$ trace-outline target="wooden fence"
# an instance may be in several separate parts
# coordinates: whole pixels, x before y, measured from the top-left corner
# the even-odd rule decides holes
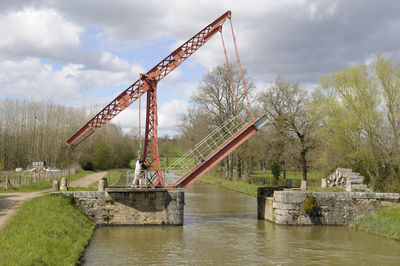
[[[78,171],[77,167],[73,167],[69,168],[56,171],[48,171],[44,170],[36,172],[25,171],[23,172],[0,172],[0,187],[4,187],[6,189],[15,188],[31,184],[61,179],[63,177],[68,177],[74,174]]]

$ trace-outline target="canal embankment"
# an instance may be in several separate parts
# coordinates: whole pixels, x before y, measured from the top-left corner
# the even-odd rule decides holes
[[[89,220],[81,210],[73,204],[73,197],[62,195],[47,194],[33,199],[24,203],[8,225],[0,233],[0,265],[74,265],[79,259],[88,244],[94,230],[95,224]]]

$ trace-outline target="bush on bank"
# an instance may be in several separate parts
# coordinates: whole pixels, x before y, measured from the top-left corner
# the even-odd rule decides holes
[[[28,202],[24,203],[9,225],[6,226],[0,233],[0,265],[75,265],[83,251],[89,240],[96,225],[88,220],[81,210],[76,207],[73,203],[73,198],[61,195],[48,194],[34,199]]]

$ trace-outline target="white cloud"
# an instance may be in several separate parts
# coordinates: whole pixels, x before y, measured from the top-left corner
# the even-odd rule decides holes
[[[174,136],[176,133],[176,124],[179,118],[180,114],[186,112],[189,107],[189,103],[184,100],[174,100],[161,104],[158,108],[158,135],[161,137],[165,135]],[[125,133],[128,133],[131,128],[135,128],[139,126],[139,117],[138,102],[136,101],[133,105],[129,107],[116,116],[111,122],[118,125],[122,128]],[[146,113],[145,104],[145,96],[142,100],[141,122],[142,130],[141,129],[142,135],[144,135],[145,129],[145,117]]]
[[[12,54],[24,56],[42,55],[49,55],[54,56],[64,50],[78,47],[81,43],[80,35],[83,33],[84,29],[64,19],[59,13],[54,10],[45,8],[41,9],[35,9],[30,7],[26,7],[20,10],[9,12],[0,16],[0,46],[0,52],[4,54]]]
[[[130,68],[129,64],[126,60],[122,60],[122,59],[109,52],[105,51],[104,50],[101,54],[99,61],[100,64],[107,69],[111,69],[117,71],[127,71],[125,70]]]
[[[18,61],[12,61],[10,60],[0,61],[0,82],[1,86],[0,90],[3,96],[6,95],[13,97],[25,97],[37,101],[48,100],[52,100],[58,103],[73,105],[91,104],[98,103],[99,97],[85,97],[85,92],[103,87],[122,86],[116,91],[119,93],[132,83],[132,76],[137,78],[139,74],[143,69],[141,66],[135,65],[130,66],[123,72],[113,72],[101,70],[95,70],[85,69],[83,65],[73,64],[68,64],[58,70],[54,69],[51,65],[41,63],[39,59],[31,58]]]

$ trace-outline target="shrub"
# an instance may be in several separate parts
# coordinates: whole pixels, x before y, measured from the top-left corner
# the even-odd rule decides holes
[[[303,207],[304,211],[309,215],[315,213],[317,210],[317,203],[315,197],[311,194],[307,194],[306,197]]]

